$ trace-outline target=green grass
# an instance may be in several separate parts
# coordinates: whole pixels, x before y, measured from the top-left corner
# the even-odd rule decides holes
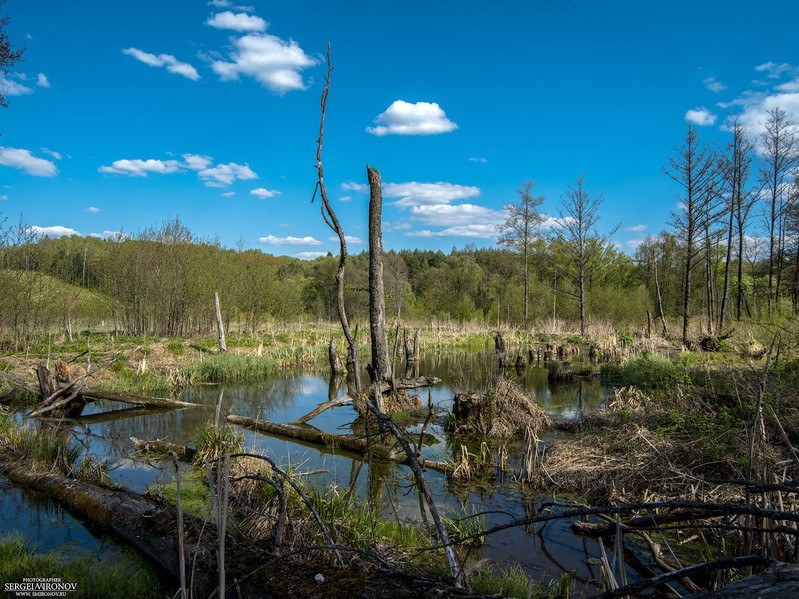
[[[469,581],[472,591],[482,595],[493,595],[523,599],[553,599],[559,596],[560,590],[557,584],[552,582],[546,585],[529,578],[519,565],[512,565],[507,567],[499,567],[495,570],[488,568],[480,570],[469,577]]]
[[[213,382],[218,383],[262,380],[271,376],[278,370],[279,362],[272,356],[237,355],[224,353],[209,355],[188,363],[180,369],[180,373],[184,380],[197,383],[202,382]]]
[[[45,554],[36,554],[26,541],[18,536],[13,535],[0,538],[0,579],[6,583],[22,582],[24,578],[57,578],[63,583],[73,583],[77,585],[75,592],[67,595],[73,597],[104,599],[110,597],[133,597],[142,599],[168,597],[169,593],[163,588],[152,567],[147,564],[131,551],[122,551],[121,559],[107,560],[91,554],[85,554],[68,556],[57,551],[52,551]]]
[[[204,520],[212,518],[212,511],[210,493],[205,478],[205,474],[198,469],[190,468],[181,471],[181,503],[183,511]],[[152,493],[160,495],[167,501],[173,504],[177,504],[177,485],[174,477],[169,483],[152,485],[148,490]]]
[[[18,427],[6,410],[0,413],[0,436],[7,445],[17,452],[33,459],[36,463],[44,468],[52,469],[67,475],[75,473],[83,467],[77,463],[83,453],[80,445],[38,430],[25,427]]]

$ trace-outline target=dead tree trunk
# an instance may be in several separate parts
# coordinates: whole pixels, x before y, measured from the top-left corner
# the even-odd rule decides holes
[[[347,258],[347,249],[345,235],[338,219],[329,202],[324,182],[322,158],[322,152],[327,100],[329,92],[331,74],[333,69],[330,59],[330,49],[328,44],[327,63],[328,68],[325,78],[325,83],[320,100],[321,110],[319,134],[317,144],[317,186],[322,202],[322,215],[326,223],[336,234],[339,240],[340,248],[339,263],[336,275],[338,312],[343,331],[348,343],[348,363],[350,367],[356,393],[361,393],[362,389],[360,378],[359,356],[356,342],[357,330],[356,326],[356,336],[352,335],[347,315],[344,300],[345,267]]]
[[[507,365],[507,360],[508,356],[504,340],[501,333],[497,333],[495,337],[495,353],[497,357],[499,369],[504,369]]]
[[[217,323],[218,333],[218,337],[220,352],[226,352],[227,350],[224,330],[219,299],[219,294],[215,290],[214,295],[214,302],[216,319]]]
[[[336,346],[335,339],[331,337],[328,349],[328,357],[332,375],[335,376],[346,374],[347,370],[343,365],[336,351]]]
[[[367,165],[367,173],[370,189],[369,218],[369,297],[371,346],[372,360],[370,373],[373,382],[387,382],[391,380],[391,366],[385,319],[385,303],[383,277],[383,258],[381,220],[382,208],[382,192],[380,175],[377,169],[372,168]],[[381,411],[383,406],[377,406]]]

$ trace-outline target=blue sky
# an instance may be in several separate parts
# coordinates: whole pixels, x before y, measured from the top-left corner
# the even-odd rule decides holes
[[[666,228],[680,190],[661,170],[693,121],[704,140],[722,146],[728,138],[722,127],[725,116],[739,113],[755,134],[766,110],[778,104],[799,122],[799,45],[795,42],[799,4],[793,1],[549,2],[404,1],[301,2],[144,0],[138,2],[7,0],[0,12],[11,19],[7,31],[14,47],[25,46],[24,60],[0,81],[10,107],[0,110],[0,212],[49,234],[109,235],[116,231],[134,232],[177,215],[200,237],[215,238],[230,248],[241,242],[269,253],[310,257],[338,249],[315,204],[310,203],[316,176],[314,165],[326,45],[331,42],[333,69],[323,162],[329,194],[355,252],[365,249],[367,212],[366,163],[380,170],[384,184],[384,244],[385,248],[493,246],[504,205],[516,200],[516,189],[526,180],[536,181],[547,213],[555,216],[562,193],[582,174],[589,192],[603,195],[602,226],[620,225],[614,242],[630,251],[641,238]]]

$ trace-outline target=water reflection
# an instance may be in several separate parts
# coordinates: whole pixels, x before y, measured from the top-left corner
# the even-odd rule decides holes
[[[319,404],[348,392],[343,378],[329,378],[326,371],[285,371],[269,381],[254,384],[222,387],[212,385],[198,386],[187,390],[180,399],[201,405],[197,408],[174,410],[121,409],[104,401],[88,405],[81,416],[68,422],[60,430],[76,439],[88,454],[107,464],[113,481],[140,491],[171,476],[165,465],[133,455],[132,437],[189,444],[197,431],[230,413],[284,424],[303,416]],[[264,452],[286,468],[325,471],[311,478],[319,486],[334,485],[343,494],[364,498],[396,518],[428,519],[408,468],[392,464],[368,464],[361,458],[243,430],[245,450]],[[423,405],[431,406],[433,416],[426,431],[436,441],[423,447],[422,456],[435,460],[446,460],[461,449],[451,446],[443,429],[443,413],[450,411],[455,391],[483,390],[488,380],[499,376],[493,351],[464,353],[444,352],[422,356],[420,361],[399,368],[409,378],[424,376],[441,378],[442,383],[429,390],[419,390]],[[559,576],[562,571],[577,572],[580,579],[593,580],[594,574],[584,560],[593,553],[569,531],[567,522],[554,522],[529,530],[513,528],[491,536],[482,554],[496,560],[516,559],[533,576]],[[456,484],[443,475],[430,471],[427,479],[441,510],[456,515],[481,510],[491,512],[485,519],[486,527],[535,512],[540,500],[522,496],[516,485],[493,482],[483,488]],[[544,364],[534,361],[528,368],[507,370],[503,373],[527,389],[532,400],[541,404],[549,414],[563,418],[574,418],[601,407],[606,388],[596,380],[580,380],[570,384],[550,385]],[[352,433],[356,415],[351,405],[327,410],[308,423],[324,431]],[[2,494],[3,526],[32,535],[37,542],[47,538],[47,525],[35,526],[16,525],[20,515],[11,519],[7,492]],[[520,441],[503,443],[511,473],[520,467]],[[20,520],[44,517],[36,515],[39,506],[18,508],[29,511]],[[423,427],[420,421],[411,429],[418,435]],[[88,534],[84,531],[80,543],[85,545]],[[490,451],[499,452],[499,447],[489,446]],[[51,543],[67,542],[59,537]]]

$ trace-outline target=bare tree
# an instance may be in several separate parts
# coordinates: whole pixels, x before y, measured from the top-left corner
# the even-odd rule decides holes
[[[723,326],[727,313],[730,274],[733,246],[737,240],[736,312],[736,320],[741,321],[743,297],[742,267],[744,259],[744,239],[748,217],[753,203],[753,195],[748,183],[753,158],[754,144],[747,135],[747,129],[736,116],[728,119],[727,126],[732,131],[733,139],[727,146],[726,154],[720,158],[720,165],[727,202],[728,220],[724,279],[719,318],[719,327]]]
[[[382,220],[382,191],[380,175],[377,169],[372,168],[367,165],[367,173],[370,189],[369,215],[368,221],[369,233],[369,303],[372,361],[369,371],[373,381],[378,383],[391,380],[391,364],[388,345],[385,317],[385,301],[383,277]],[[382,412],[382,405],[377,406]]]
[[[769,204],[769,240],[768,296],[767,305],[770,314],[773,300],[775,309],[779,310],[780,287],[784,261],[785,237],[785,222],[787,203],[789,195],[789,176],[799,163],[799,141],[795,124],[787,118],[785,111],[777,107],[768,112],[761,139],[761,148],[762,158],[760,170],[761,181],[766,191]]]
[[[317,182],[314,194],[319,191],[322,203],[321,212],[326,223],[336,234],[339,240],[340,246],[339,262],[336,274],[338,312],[343,331],[348,344],[348,367],[352,372],[356,393],[360,394],[362,390],[358,352],[355,338],[350,329],[344,301],[345,269],[348,254],[344,232],[336,215],[329,201],[324,182],[322,158],[322,152],[327,101],[330,85],[330,80],[333,69],[330,58],[330,48],[328,44],[327,57],[327,72],[325,76],[325,83],[320,100],[321,110],[319,133],[317,144]]]
[[[519,201],[515,204],[508,204],[504,207],[508,214],[507,220],[498,227],[501,233],[498,239],[499,244],[509,247],[523,256],[524,271],[523,321],[525,330],[529,329],[528,301],[529,293],[530,268],[529,267],[532,250],[533,242],[539,237],[543,216],[539,209],[544,200],[544,196],[533,196],[532,191],[535,186],[534,182],[526,181],[518,189]]]
[[[683,300],[682,305],[683,319],[682,342],[688,345],[688,331],[691,312],[691,275],[698,255],[697,238],[702,225],[701,209],[715,177],[714,159],[708,148],[701,148],[698,134],[695,128],[689,123],[684,145],[675,149],[676,155],[670,159],[669,166],[664,168],[665,173],[682,186],[683,190],[678,211],[673,214],[673,223],[675,234],[683,243],[685,252],[683,274]]]
[[[607,234],[602,236],[595,227],[600,218],[598,211],[602,201],[601,195],[590,196],[585,190],[583,177],[578,177],[576,187],[569,187],[561,200],[561,208],[559,209],[560,225],[557,235],[568,266],[564,271],[565,278],[570,282],[574,290],[574,295],[579,303],[580,334],[585,336],[587,297],[587,282],[600,264],[608,248],[608,239],[617,231],[618,225]]]

